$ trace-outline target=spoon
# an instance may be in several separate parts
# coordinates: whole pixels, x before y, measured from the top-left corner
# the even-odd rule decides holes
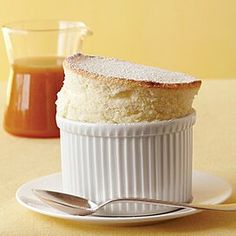
[[[95,203],[84,198],[77,196],[60,192],[46,190],[38,189],[32,189],[32,192],[43,202],[53,207],[54,208],[72,215],[79,215],[81,216],[90,215],[96,212],[105,206],[111,203],[118,202],[140,202],[152,204],[162,205],[176,207],[195,209],[199,210],[222,211],[227,211],[229,212],[236,211],[236,203],[230,204],[226,204],[210,205],[206,204],[188,203],[184,203],[168,201],[154,199],[142,198],[135,198],[131,197],[127,198],[118,198],[107,201],[98,205]]]

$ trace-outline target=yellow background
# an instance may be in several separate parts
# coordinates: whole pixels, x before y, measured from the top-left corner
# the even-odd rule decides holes
[[[82,20],[88,24],[94,31],[94,35],[86,40],[83,51],[87,53],[105,55],[131,60],[135,62],[157,66],[173,70],[182,71],[204,78],[229,78],[236,77],[236,0],[115,0],[36,0],[0,0],[0,24],[12,21],[34,19],[49,19],[56,18],[76,20]],[[6,79],[8,72],[8,65],[2,35],[0,37],[0,79]]]

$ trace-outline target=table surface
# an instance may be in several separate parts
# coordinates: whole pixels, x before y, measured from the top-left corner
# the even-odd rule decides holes
[[[198,214],[156,224],[150,226],[130,227],[98,226],[85,224],[47,217],[30,211],[24,208],[17,203],[15,197],[15,193],[18,187],[24,183],[37,177],[60,171],[60,162],[59,139],[35,139],[14,137],[8,134],[1,128],[0,133],[0,219],[0,235],[20,236],[57,235],[128,235],[205,235],[236,235],[236,213],[204,212]],[[203,84],[198,96],[195,100],[194,106],[197,111],[197,122],[194,128],[194,169],[206,171],[213,174],[218,175],[230,182],[233,187],[233,194],[227,202],[236,202],[236,147],[235,143],[236,139],[236,80],[204,80]],[[3,114],[5,98],[5,82],[0,82],[0,102],[1,120]]]

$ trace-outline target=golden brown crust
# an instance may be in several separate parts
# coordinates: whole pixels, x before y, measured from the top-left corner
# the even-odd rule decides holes
[[[67,57],[67,59],[65,59],[63,64],[64,68],[87,78],[91,79],[95,79],[108,83],[113,83],[121,85],[128,85],[132,87],[142,87],[151,88],[172,89],[184,89],[199,88],[201,85],[201,80],[191,81],[193,82],[177,83],[161,83],[149,81],[138,81],[131,78],[129,79],[124,79],[116,77],[110,77],[108,78],[104,76],[94,73],[80,69],[76,67],[76,68],[73,67],[70,62]]]

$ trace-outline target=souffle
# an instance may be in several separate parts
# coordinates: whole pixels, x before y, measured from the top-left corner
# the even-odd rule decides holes
[[[158,68],[129,62],[112,58],[84,55],[79,53],[65,59],[63,66],[64,66],[65,77],[64,84],[61,90],[58,94],[57,105],[57,115],[61,117],[82,122],[97,123],[128,123],[157,121],[174,119],[186,116],[193,112],[192,104],[195,95],[197,94],[201,84],[201,81],[184,73],[174,72]]]

